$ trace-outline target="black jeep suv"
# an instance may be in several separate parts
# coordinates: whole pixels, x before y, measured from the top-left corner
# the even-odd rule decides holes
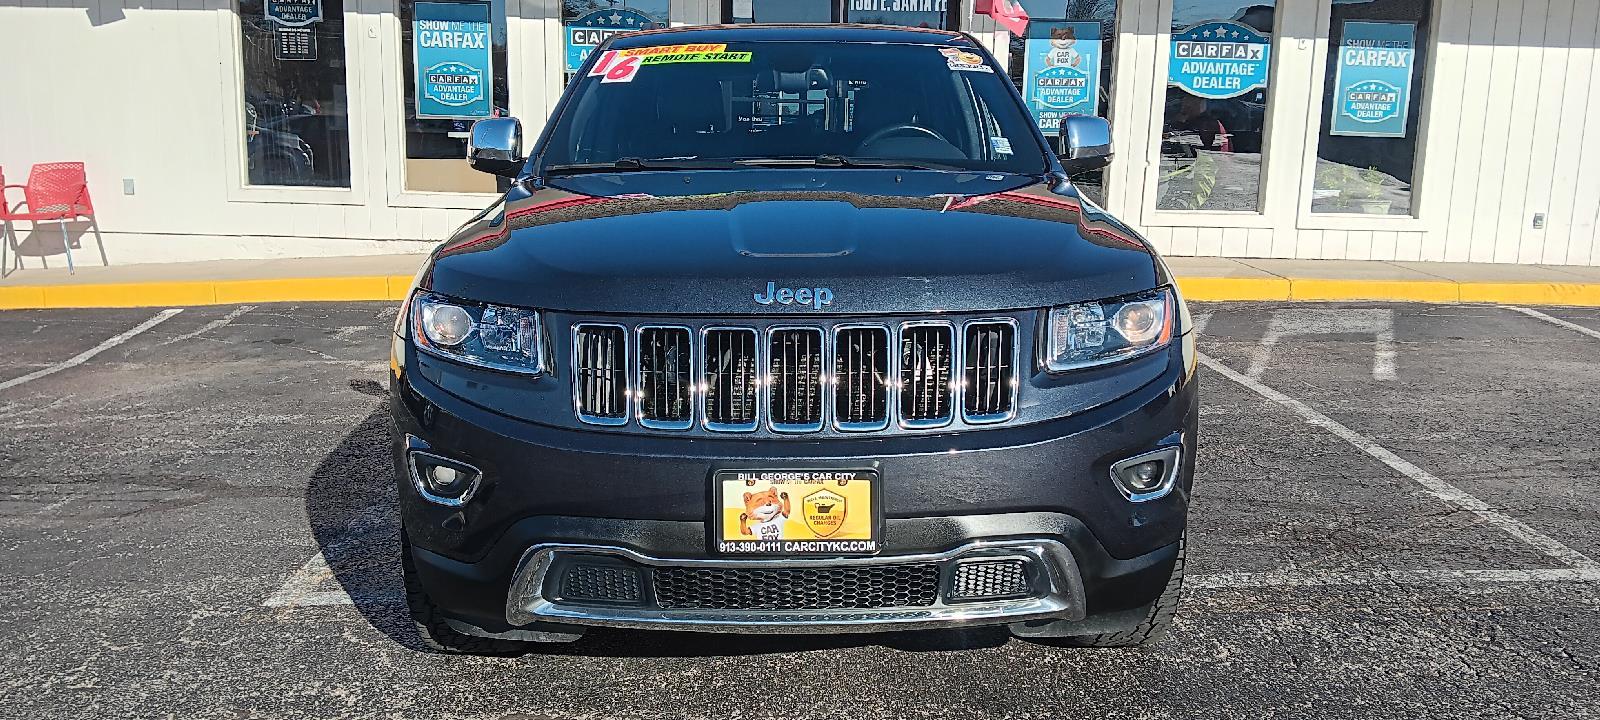
[[[1083,645],[1134,645],[1158,635],[1172,619],[1181,580],[1197,421],[1194,332],[1167,268],[1142,238],[1079,194],[1068,174],[1105,166],[1112,149],[1104,121],[1071,116],[1050,139],[1036,128],[1003,68],[970,37],[952,32],[855,26],[748,26],[679,29],[619,35],[599,47],[571,84],[526,159],[515,118],[478,121],[468,153],[473,167],[514,179],[510,192],[443,242],[422,269],[397,323],[392,348],[392,413],[408,597],[425,638],[446,649],[497,650],[505,643],[575,639],[589,626],[759,633],[824,633],[1003,624],[1020,636]]]

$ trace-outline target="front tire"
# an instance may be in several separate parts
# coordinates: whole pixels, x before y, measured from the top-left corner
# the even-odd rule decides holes
[[[422,587],[416,571],[409,540],[402,530],[401,540],[403,580],[408,609],[422,644],[429,649],[439,653],[502,656],[520,654],[528,651],[528,643],[510,640],[472,636],[456,631],[448,625],[443,616]]]
[[[1157,642],[1166,635],[1175,619],[1180,600],[1181,588],[1185,572],[1186,536],[1185,532],[1179,539],[1175,563],[1163,592],[1148,608],[1141,620],[1127,629],[1109,632],[1048,637],[1039,636],[1026,638],[1032,641],[1052,646],[1111,648],[1136,647]]]

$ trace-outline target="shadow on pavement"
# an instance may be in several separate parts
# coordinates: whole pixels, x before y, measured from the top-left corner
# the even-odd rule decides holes
[[[364,618],[375,628],[406,649],[429,652],[419,636],[404,602],[396,492],[389,454],[390,422],[386,408],[364,417],[317,466],[306,487],[305,504],[310,527],[333,576]],[[1010,637],[1003,627],[873,634],[811,635],[726,635],[703,633],[626,631],[599,628],[589,630],[581,640],[567,644],[529,644],[526,654],[560,656],[573,655],[603,657],[696,657],[774,654],[874,645],[911,652],[942,651],[995,647],[1006,643]]]

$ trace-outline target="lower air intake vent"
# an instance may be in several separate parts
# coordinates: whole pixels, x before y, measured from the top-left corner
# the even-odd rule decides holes
[[[955,571],[951,592],[952,599],[974,600],[1024,597],[1032,593],[1027,576],[1025,562],[1020,559],[996,559],[961,563]]]
[[[693,371],[690,332],[687,328],[646,326],[639,329],[639,380],[638,415],[642,426],[660,429],[688,429],[692,424],[692,399]]]
[[[965,330],[963,360],[963,418],[968,422],[997,422],[1009,418],[1014,411],[1015,395],[1018,381],[1015,364],[1016,325],[1006,321],[968,323]]]
[[[945,324],[906,324],[901,331],[900,366],[900,413],[903,423],[909,427],[929,427],[947,424],[952,420],[953,328]]]
[[[747,431],[756,429],[759,380],[757,361],[757,338],[755,330],[740,328],[712,328],[706,330],[703,345],[704,380],[705,384],[704,410],[707,427],[712,430]]]
[[[621,326],[592,324],[578,325],[574,336],[574,398],[580,420],[593,424],[618,425],[626,423],[628,407],[628,372],[626,332]]]
[[[814,328],[772,329],[769,339],[768,365],[771,379],[769,405],[773,430],[793,432],[818,431],[822,426],[823,388],[823,336],[821,330]]]
[[[652,571],[658,605],[664,609],[785,610],[862,609],[930,606],[937,600],[940,577],[939,565],[934,564],[902,564],[862,567],[730,569],[714,568],[657,568]]]

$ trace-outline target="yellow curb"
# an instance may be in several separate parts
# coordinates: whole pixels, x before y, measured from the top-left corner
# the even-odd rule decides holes
[[[1263,278],[1190,277],[1178,276],[1176,281],[1185,299],[1192,301],[1278,301],[1290,299],[1291,284],[1289,280],[1275,277]]]
[[[1292,279],[1290,300],[1331,301],[1338,300],[1397,301],[1443,303],[1453,303],[1462,301],[1460,284],[1450,281],[1354,280],[1320,279]]]
[[[67,285],[0,286],[0,309],[143,307],[285,302],[402,301],[414,278],[406,275],[361,276],[213,281],[185,281]],[[1347,280],[1268,277],[1179,277],[1176,281],[1188,301],[1394,301],[1442,303],[1493,303],[1600,307],[1600,283],[1458,283],[1446,280],[1403,281],[1393,280]]]
[[[1461,302],[1581,306],[1600,306],[1600,284],[1536,283],[1466,283],[1461,285]]]

